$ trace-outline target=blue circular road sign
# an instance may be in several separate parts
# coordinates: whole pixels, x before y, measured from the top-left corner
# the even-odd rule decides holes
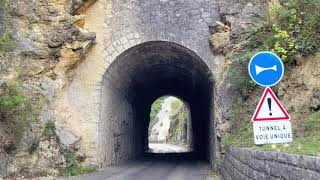
[[[268,87],[274,86],[275,85],[283,78],[284,72],[284,67],[282,61],[276,54],[269,52],[261,52],[252,57],[250,61],[248,68],[250,76],[253,80],[255,82],[261,86]]]

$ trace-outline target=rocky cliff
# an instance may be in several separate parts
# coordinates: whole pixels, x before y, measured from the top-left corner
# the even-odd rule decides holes
[[[170,124],[168,142],[172,143],[173,144],[183,145],[189,148],[191,148],[192,144],[191,135],[192,130],[190,113],[188,107],[180,101],[179,103],[175,101],[175,105],[173,105],[173,110],[170,116],[171,121]]]
[[[191,143],[191,129],[189,109],[187,107],[182,101],[174,97],[168,97],[164,99],[160,109],[157,115],[158,120],[153,126],[150,130],[151,131],[149,137],[149,142],[156,143],[167,143],[187,146],[190,147]]]
[[[1,16],[5,26],[1,27],[2,38],[6,33],[10,34],[5,42],[12,42],[13,46],[6,51],[2,50],[0,57],[0,110],[1,114],[0,129],[0,176],[10,175],[15,176],[18,172],[25,175],[50,174],[56,174],[58,168],[68,166],[63,152],[80,139],[75,137],[69,132],[53,124],[54,120],[52,108],[59,93],[67,86],[74,76],[73,71],[84,58],[89,50],[95,43],[95,34],[84,29],[85,17],[82,13],[96,1],[83,1],[79,0],[67,1],[63,0],[55,1],[48,0],[38,1],[19,0],[15,1],[7,1],[1,0],[3,10]],[[1,47],[6,47],[8,43],[2,43]],[[71,140],[71,142],[65,142],[64,139]]]

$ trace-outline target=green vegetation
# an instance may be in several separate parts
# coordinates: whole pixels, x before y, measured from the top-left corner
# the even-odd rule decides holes
[[[275,151],[288,153],[295,154],[305,155],[316,156],[320,156],[320,138],[318,137],[309,137],[307,138],[303,137],[299,137],[301,138],[296,138],[293,143],[289,144],[268,145],[264,145],[260,147],[259,148],[266,151]]]
[[[227,135],[222,138],[222,144],[226,146],[247,147],[253,147],[261,150],[270,151],[275,151],[296,154],[316,156],[320,156],[320,112],[314,112],[310,114],[303,124],[300,124],[299,130],[294,132],[294,140],[291,144],[263,145],[255,145],[253,139],[253,134],[252,127],[249,116],[253,113],[247,110],[254,108],[245,108],[251,105],[245,104],[237,107],[235,106],[235,110],[231,118],[231,122],[233,126],[234,132]]]
[[[276,53],[285,62],[286,66],[295,66],[301,57],[315,54],[320,48],[320,0],[308,0],[304,1],[304,8],[298,8],[296,0],[281,0],[281,6],[277,5],[271,5],[269,8],[268,15],[264,23],[246,32],[248,43],[242,47],[241,52],[232,52],[226,55],[227,59],[233,60],[233,63],[227,75],[227,81],[230,82],[231,86],[242,95],[245,100],[248,96],[257,86],[250,80],[247,70],[247,66],[249,61],[254,54],[260,51],[270,51]]]
[[[177,125],[175,126],[174,125],[171,127],[176,127],[173,129],[173,133],[169,135],[172,136],[172,139],[177,139],[177,138],[181,132],[181,131],[185,130],[187,133],[187,113],[185,108],[182,108],[178,113],[173,116],[169,117],[172,119],[174,119],[175,120],[171,122],[173,123],[177,123]],[[183,143],[183,144],[187,142],[187,139],[183,139],[186,141],[182,142],[174,142],[177,143]]]
[[[29,153],[32,154],[35,152],[36,152],[37,148],[38,150],[39,145],[39,141],[35,141],[37,142],[33,142],[31,145],[30,150],[29,148]]]
[[[183,103],[181,100],[177,99],[176,100],[172,102],[171,107],[173,111],[177,110]]]
[[[53,120],[49,120],[51,121],[46,122],[43,134],[44,136],[50,139],[57,139],[55,140],[59,141],[58,137],[55,132],[55,122]]]
[[[12,130],[12,134],[14,135],[16,141],[19,141],[22,137],[24,132],[30,127],[31,123],[35,123],[38,122],[39,115],[40,113],[44,98],[39,96],[33,96],[30,94],[28,94],[21,81],[16,80],[8,84],[9,83],[2,85],[2,89],[4,89],[0,94],[0,114],[2,118],[2,121],[9,125]]]
[[[231,66],[229,71],[228,72],[226,77],[227,81],[235,91],[239,92],[241,96],[245,99],[247,99],[252,92],[253,91],[254,91],[256,87],[258,87],[251,79],[248,73],[247,67],[250,59],[256,52],[250,51],[245,51],[241,53],[240,54],[240,58],[238,61],[234,61]],[[228,58],[233,58],[232,56]]]
[[[11,33],[9,29],[4,22],[7,16],[7,5],[6,0],[0,0],[0,22],[2,26],[0,28],[0,55],[5,55],[8,51],[12,50],[15,46],[15,44],[12,37]]]
[[[182,101],[178,99],[177,99],[171,103],[172,113],[170,116],[171,122],[169,132],[169,142],[175,144],[182,145],[186,145],[187,141],[187,129],[188,129],[187,125],[188,115],[188,111],[186,107]],[[181,135],[185,135],[185,137],[180,137],[178,136],[183,136]]]
[[[0,33],[0,51],[2,55],[8,52],[14,48],[15,46],[15,44],[12,38],[12,36],[10,32],[6,31],[2,33]]]
[[[157,115],[161,109],[161,107],[165,98],[167,98],[166,96],[158,98],[156,101],[155,100],[151,107],[150,118],[149,129],[149,133],[151,129],[159,120],[157,116]]]
[[[252,109],[254,109],[253,105],[251,105],[248,103],[241,104],[244,103],[240,100],[236,102],[235,102],[231,108],[233,110],[230,116],[230,120],[232,132],[231,133],[224,136],[223,135],[222,141],[221,141],[223,145],[228,146],[247,147],[251,147],[254,145],[253,132],[251,120],[251,117]]]
[[[73,150],[69,150],[66,155],[67,166],[64,168],[59,169],[59,175],[62,176],[73,176],[81,174],[86,174],[94,172],[96,170],[94,167],[90,166],[81,165],[80,161],[77,157],[77,156]]]
[[[262,50],[267,51],[271,51],[279,55],[283,61],[289,64],[295,64],[299,56],[304,56],[313,54],[319,50],[320,46],[320,31],[317,30],[320,28],[320,17],[319,13],[320,9],[320,0],[304,0],[304,6],[297,6],[297,0],[281,0],[282,6],[277,6],[275,5],[270,7],[268,21],[264,24],[248,33],[248,38],[250,42],[247,47],[249,49],[253,51]]]
[[[320,112],[310,112],[309,118],[304,118],[305,115],[301,116],[301,120],[293,122],[295,127],[294,136],[294,142],[288,145],[266,145],[258,146],[254,145],[253,138],[252,126],[250,121],[254,107],[247,100],[257,87],[250,79],[247,70],[247,66],[249,61],[254,54],[260,51],[270,51],[276,53],[284,62],[287,67],[292,67],[297,66],[302,57],[312,55],[319,51],[320,47],[320,0],[307,0],[303,1],[291,0],[280,0],[280,5],[272,5],[269,7],[267,21],[255,28],[247,32],[247,36],[248,44],[244,45],[241,51],[227,54],[226,58],[232,61],[232,65],[226,77],[232,88],[242,96],[242,99],[238,99],[232,108],[230,120],[232,128],[232,132],[222,138],[222,143],[227,146],[249,147],[253,147],[264,150],[270,150],[290,153],[312,155],[320,155]],[[301,110],[301,114],[306,113],[307,106]]]

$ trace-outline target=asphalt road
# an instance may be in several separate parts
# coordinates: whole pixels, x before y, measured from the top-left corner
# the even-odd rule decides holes
[[[147,152],[154,153],[183,153],[191,151],[187,148],[180,146],[169,144],[163,144],[149,143],[149,148],[151,149]]]
[[[142,158],[119,165],[111,166],[104,168],[93,174],[89,175],[84,175],[76,177],[66,178],[73,180],[218,180],[221,178],[218,176],[214,176],[209,173],[209,164],[203,161],[197,160],[195,153],[189,151],[188,149],[178,146],[166,144],[149,144],[150,150]],[[62,177],[61,180],[66,180]],[[59,180],[60,178],[55,178]]]
[[[152,161],[146,160],[144,161],[134,161],[118,166],[114,166],[108,167],[92,175],[88,175],[77,177],[70,178],[70,179],[85,180],[208,180],[219,179],[208,175],[208,171],[207,164],[199,161],[180,161],[182,162],[174,161]]]

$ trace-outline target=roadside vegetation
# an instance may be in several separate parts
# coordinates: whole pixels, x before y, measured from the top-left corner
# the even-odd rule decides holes
[[[264,150],[285,152],[289,153],[311,155],[316,156],[320,156],[320,110],[309,110],[305,119],[299,120],[299,124],[294,126],[294,142],[289,144],[267,145],[255,146],[253,140],[253,135],[251,117],[256,104],[247,101],[257,89],[257,86],[250,78],[247,71],[247,66],[252,56],[258,52],[263,51],[270,51],[276,53],[283,61],[289,71],[294,68],[300,65],[302,61],[315,54],[320,51],[320,0],[279,0],[280,4],[276,4],[270,5],[265,22],[247,32],[246,37],[248,41],[242,48],[242,50],[237,52],[232,52],[226,55],[227,59],[233,60],[230,70],[227,75],[227,81],[231,84],[233,89],[238,92],[242,98],[236,100],[232,109],[230,120],[233,131],[222,138],[222,144],[226,146],[255,147]]]
[[[9,28],[5,22],[5,21],[7,17],[7,1],[5,0],[0,0],[0,24],[1,22],[0,31],[0,58],[3,57],[1,56],[6,56],[7,53],[15,47],[15,44],[12,37],[10,28]],[[0,60],[0,64],[1,62],[1,58]]]
[[[293,0],[280,0],[280,5],[270,5],[267,15],[263,23],[249,30],[246,34],[247,43],[243,46],[241,51],[231,52],[225,56],[229,59],[236,59],[231,66],[238,68],[229,68],[231,69],[227,76],[228,79],[235,89],[239,91],[244,98],[247,98],[250,93],[257,87],[255,84],[250,78],[247,71],[247,66],[252,56],[258,52],[263,51],[271,51],[278,55],[283,61],[287,67],[292,67],[297,66],[304,57],[313,55],[320,50],[320,13],[319,15],[320,8],[320,0],[308,0],[304,1],[303,5],[297,4],[301,1]]]
[[[41,96],[35,96],[28,93],[23,85],[22,81],[18,80],[14,80],[9,83],[3,83],[1,86],[2,91],[0,93],[0,112],[1,120],[12,132],[7,132],[13,136],[14,144],[11,145],[14,146],[19,143],[22,138],[24,134],[31,126],[31,124],[36,124],[39,120],[39,113],[40,115],[42,105],[45,99]]]
[[[73,146],[66,148],[59,145],[59,149],[60,153],[61,154],[65,157],[65,161],[66,165],[58,168],[58,175],[61,176],[74,176],[82,174],[86,174],[91,173],[96,171],[96,168],[92,166],[87,165],[83,165],[82,163],[85,159],[85,157],[77,155],[77,150],[78,149]],[[43,137],[48,140],[53,140],[57,142],[59,144],[60,139],[59,138],[55,132],[56,128],[55,125],[55,121],[51,120],[45,124],[45,127],[43,133]],[[42,172],[43,176],[47,176],[48,174],[43,173]]]
[[[250,147],[253,147],[261,150],[282,152],[295,154],[315,156],[320,156],[320,111],[313,112],[309,114],[308,118],[303,123],[298,126],[294,126],[293,132],[294,138],[292,143],[288,144],[278,144],[256,145],[254,144],[252,123],[251,121],[252,111],[255,107],[254,104],[247,103],[239,104],[243,102],[239,102],[234,104],[233,108],[234,110],[230,118],[232,126],[233,131],[227,135],[222,138],[222,144],[225,146]]]
[[[172,112],[170,116],[171,123],[170,124],[169,135],[169,139],[168,137],[169,142],[173,144],[185,146],[186,147],[188,143],[188,123],[187,125],[188,119],[188,111],[186,106],[183,101],[179,100],[181,99],[176,99],[176,100],[172,102],[171,106]]]
[[[66,160],[67,166],[64,168],[60,168],[59,171],[59,176],[74,176],[82,174],[86,174],[91,173],[96,171],[95,167],[87,165],[83,165],[81,164],[81,160],[76,154],[74,150],[68,150],[66,153]]]

